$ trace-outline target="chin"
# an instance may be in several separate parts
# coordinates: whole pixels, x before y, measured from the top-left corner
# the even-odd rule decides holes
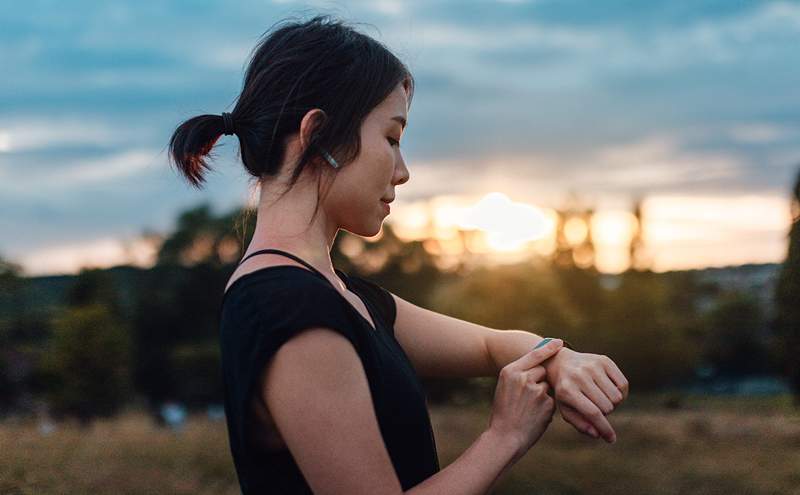
[[[365,225],[367,224],[345,226],[341,227],[342,229],[347,231],[353,234],[364,237],[373,237],[379,234],[381,230],[383,221],[378,222],[374,224]]]

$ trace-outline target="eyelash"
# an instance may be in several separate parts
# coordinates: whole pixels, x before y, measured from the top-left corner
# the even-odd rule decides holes
[[[390,143],[394,143],[391,145],[395,146],[394,145],[398,146],[398,148],[400,147],[400,143],[399,141],[392,138],[387,138],[387,139]]]

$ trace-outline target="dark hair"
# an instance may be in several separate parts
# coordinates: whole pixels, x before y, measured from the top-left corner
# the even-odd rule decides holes
[[[408,68],[381,43],[328,15],[317,15],[309,20],[284,19],[271,27],[255,47],[247,68],[242,91],[231,114],[239,140],[241,160],[249,173],[260,180],[267,176],[277,175],[285,153],[285,141],[288,136],[299,131],[301,120],[307,112],[315,108],[323,110],[321,118],[316,120],[307,146],[297,161],[287,191],[296,183],[304,168],[324,151],[329,152],[342,167],[352,162],[360,152],[360,128],[367,114],[387,97],[398,84],[402,83],[409,93],[409,103],[413,95],[414,80]],[[225,129],[225,121],[221,114],[205,114],[188,119],[177,127],[169,143],[170,158],[193,186],[200,188],[204,180],[204,169],[211,170],[205,159]]]

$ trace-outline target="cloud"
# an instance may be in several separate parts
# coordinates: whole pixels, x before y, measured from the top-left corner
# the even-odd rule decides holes
[[[76,188],[95,183],[109,182],[122,179],[139,174],[149,169],[156,169],[166,167],[164,160],[158,157],[160,152],[152,149],[126,149],[106,155],[100,158],[78,160],[58,163],[44,172],[32,172],[14,170],[12,165],[0,169],[0,178],[4,179],[0,185],[0,190],[23,192],[32,188],[40,189],[55,188]]]
[[[670,77],[678,70],[702,70],[710,65],[732,67],[738,72],[743,62],[759,63],[795,60],[800,63],[798,53],[787,40],[800,41],[800,4],[779,2],[760,4],[756,7],[725,18],[704,18],[642,30],[635,20],[629,23],[598,23],[590,26],[572,25],[565,21],[549,23],[536,19],[535,10],[528,16],[507,19],[502,23],[483,24],[476,22],[461,25],[444,17],[415,25],[413,42],[416,49],[432,52],[428,59],[437,61],[429,69],[450,74],[457,80],[488,84],[501,82],[509,89],[533,91],[548,88],[590,88],[614,83],[617,78],[639,78],[650,73]],[[397,32],[392,38],[400,39],[403,35]],[[446,52],[452,56],[438,56]]]
[[[574,171],[572,178],[583,187],[587,189],[616,190],[641,193],[653,191],[676,190],[690,185],[718,183],[720,179],[736,179],[741,173],[744,166],[740,157],[733,154],[723,152],[686,150],[682,147],[679,139],[671,135],[653,135],[633,142],[605,147],[589,155],[588,161]]]
[[[89,144],[95,145],[119,143],[122,139],[118,129],[113,128],[105,122],[92,122],[89,118],[79,119],[68,117],[54,117],[46,120],[31,118],[15,118],[8,116],[4,119],[8,123],[0,128],[0,152],[24,152],[56,147],[65,145],[76,146]]]
[[[791,136],[796,136],[800,135],[798,129],[788,126],[783,126],[765,122],[754,122],[732,125],[729,130],[730,135],[733,139],[742,143],[762,144],[773,143],[779,141]]]
[[[73,167],[66,168],[50,177],[48,182],[69,186],[75,186],[90,182],[106,181],[124,178],[138,173],[150,167],[161,165],[161,161],[157,162],[156,158],[159,153],[154,150],[142,149],[135,149],[122,151],[101,159],[85,162]]]
[[[469,50],[487,51],[525,46],[530,47],[546,47],[572,50],[578,52],[596,51],[598,44],[608,37],[608,32],[579,29],[557,26],[550,26],[531,21],[516,22],[506,26],[463,26],[441,21],[430,21],[414,27],[418,35],[415,39],[418,44],[425,47],[449,47]]]
[[[558,203],[569,190],[585,195],[599,197],[605,194],[630,197],[651,193],[662,193],[686,190],[713,190],[721,183],[738,183],[751,166],[746,157],[730,152],[711,149],[692,149],[679,134],[662,133],[649,135],[625,142],[584,149],[571,154],[524,152],[516,152],[503,155],[466,158],[458,160],[447,159],[409,162],[410,181],[399,189],[398,196],[413,200],[434,196],[442,191],[439,184],[446,183],[449,191],[457,191],[467,194],[480,194],[486,191],[502,191],[515,198],[541,205]]]
[[[379,13],[386,15],[397,15],[405,12],[405,7],[403,2],[399,0],[370,0],[364,4],[365,7]]]

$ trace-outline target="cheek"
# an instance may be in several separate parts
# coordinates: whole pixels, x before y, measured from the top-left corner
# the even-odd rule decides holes
[[[365,176],[369,177],[372,182],[377,182],[379,187],[386,188],[390,181],[394,172],[395,154],[395,150],[388,143],[384,146],[379,146],[372,149],[368,159],[364,163],[365,168],[364,172]]]
[[[388,184],[391,179],[394,172],[394,166],[396,158],[397,151],[392,147],[387,146],[384,150],[383,157],[380,164],[380,168],[385,184]]]

